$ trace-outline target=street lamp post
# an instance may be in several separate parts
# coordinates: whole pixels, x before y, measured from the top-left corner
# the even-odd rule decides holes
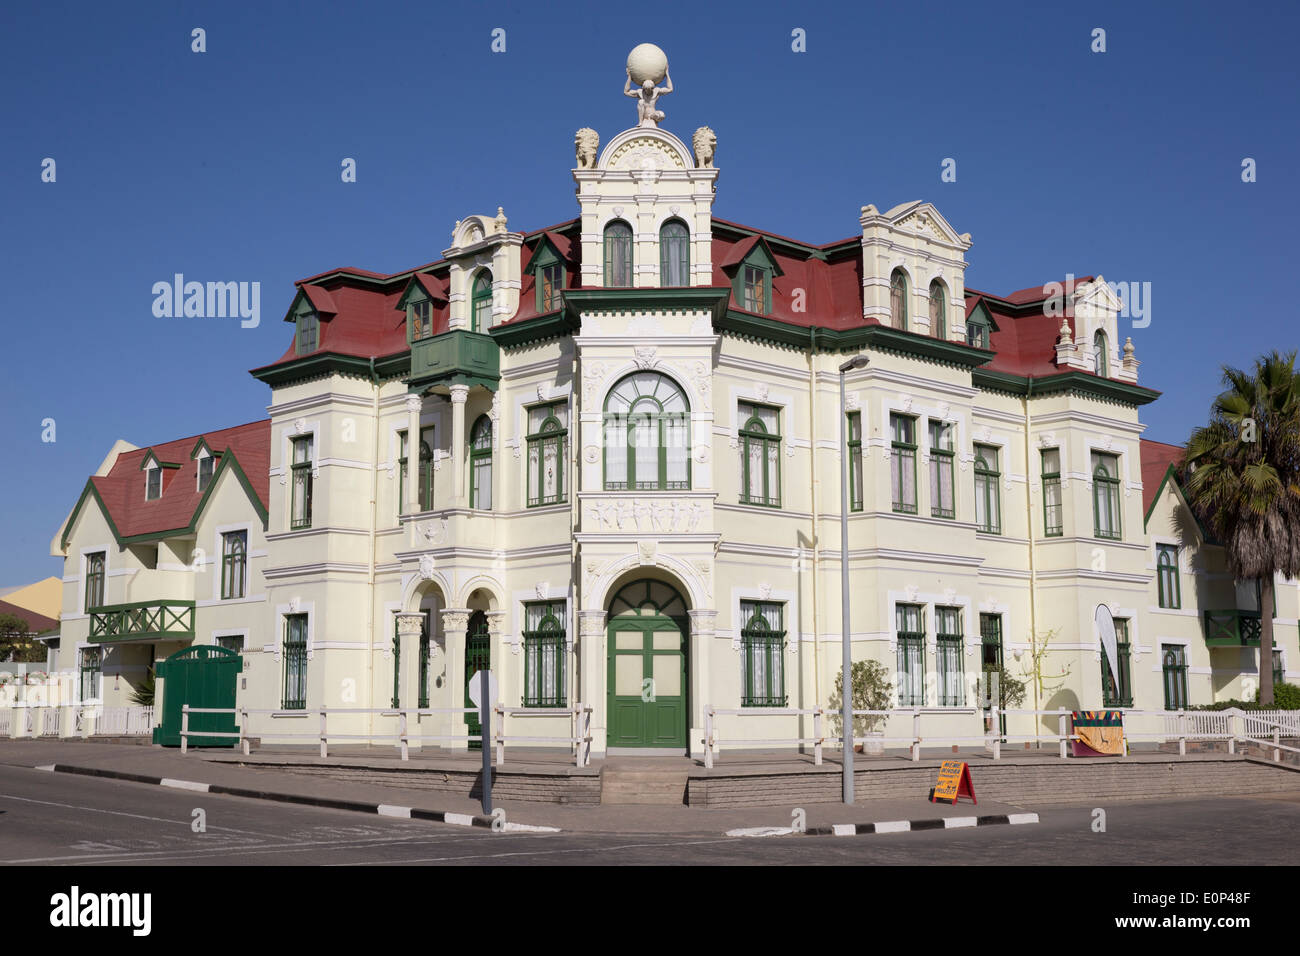
[[[842,610],[842,726],[843,748],[843,803],[854,804],[854,783],[852,713],[853,708],[851,675],[852,661],[851,647],[848,550],[849,468],[846,419],[845,374],[850,370],[866,367],[870,362],[866,355],[858,355],[839,366],[839,416],[841,463],[841,588]]]

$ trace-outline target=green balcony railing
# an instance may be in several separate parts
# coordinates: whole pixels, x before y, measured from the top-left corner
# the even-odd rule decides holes
[[[1259,646],[1262,626],[1260,611],[1227,610],[1208,610],[1204,612],[1204,633],[1207,646]]]
[[[425,385],[441,382],[484,386],[495,389],[500,381],[500,350],[495,340],[489,335],[461,330],[453,330],[429,338],[416,341],[411,345],[411,384]]]
[[[194,635],[194,600],[156,600],[152,601],[99,607],[91,609],[89,639],[93,643],[147,639],[192,639]]]

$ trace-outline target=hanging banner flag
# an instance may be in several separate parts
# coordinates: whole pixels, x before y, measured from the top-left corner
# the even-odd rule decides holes
[[[1095,620],[1102,647],[1105,651],[1106,659],[1117,693],[1120,689],[1120,680],[1118,671],[1117,640],[1113,617],[1109,608],[1102,604],[1097,607],[1095,614]]]

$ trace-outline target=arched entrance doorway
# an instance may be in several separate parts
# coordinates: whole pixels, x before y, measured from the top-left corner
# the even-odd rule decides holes
[[[689,621],[685,601],[674,588],[660,581],[640,580],[623,586],[612,599],[607,610],[608,664],[607,687],[608,747],[685,749],[687,745],[687,674]]]
[[[470,698],[470,679],[477,671],[491,668],[491,640],[489,622],[486,613],[481,610],[475,610],[470,614],[467,629],[463,686],[465,687],[463,707],[471,708],[475,706]],[[476,710],[465,715],[469,735],[481,735],[481,724]],[[468,747],[472,750],[479,750],[482,746],[481,741],[470,741]]]

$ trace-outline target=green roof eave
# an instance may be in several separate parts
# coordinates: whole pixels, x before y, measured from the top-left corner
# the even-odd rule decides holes
[[[983,389],[1006,392],[1017,395],[1031,395],[1040,396],[1064,391],[1076,393],[1133,406],[1147,405],[1160,396],[1158,391],[1073,370],[1044,376],[1025,376],[985,369],[976,369],[972,376],[973,385]]]
[[[491,328],[487,331],[502,349],[567,336],[580,329],[580,320],[561,309],[524,320]]]
[[[868,325],[847,329],[799,326],[740,310],[728,309],[720,320],[715,321],[715,327],[741,337],[799,349],[810,349],[815,344],[819,351],[856,351],[867,349],[891,352],[941,364],[972,369],[990,361],[994,353],[986,350],[878,325]]]
[[[402,352],[377,359],[371,359],[334,353],[317,353],[288,361],[250,370],[251,376],[273,387],[280,386],[322,375],[337,374],[351,375],[368,379],[372,377],[372,362],[375,375],[381,378],[397,377],[409,374],[409,352]]]

